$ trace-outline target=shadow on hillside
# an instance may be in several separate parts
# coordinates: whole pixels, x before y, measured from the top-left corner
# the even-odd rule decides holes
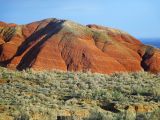
[[[16,56],[19,56],[23,54],[27,49],[28,48],[30,47],[32,43],[37,42],[23,57],[17,67],[18,70],[22,70],[28,68],[30,68],[36,59],[37,56],[40,51],[41,48],[46,41],[53,35],[59,32],[62,28],[62,26],[61,26],[64,21],[57,22],[53,21],[49,22],[44,28],[42,28],[39,30],[35,32],[25,40],[22,44],[18,49]],[[43,37],[44,35],[45,37],[41,39],[41,37]]]
[[[141,65],[144,70],[144,71],[148,71],[149,69],[149,65],[147,65],[146,60],[152,59],[150,58],[153,56],[154,52],[154,47],[150,46],[147,46],[147,48],[144,55],[142,57]]]

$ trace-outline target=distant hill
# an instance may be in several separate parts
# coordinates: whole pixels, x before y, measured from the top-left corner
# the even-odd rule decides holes
[[[145,45],[135,38],[127,33],[121,30],[92,24],[85,26],[74,22],[69,20],[64,20],[53,18],[43,20],[30,23],[25,25],[9,24],[0,21],[0,66],[4,66],[9,68],[21,70],[28,68],[32,68],[38,70],[50,70],[57,69],[67,71],[88,71],[100,73],[106,73],[108,74],[116,72],[135,72],[143,70],[152,72],[156,73],[160,72],[160,50],[150,46]]]
[[[146,38],[148,39],[139,39],[145,44],[151,45],[155,47],[160,48],[160,38],[152,39]]]

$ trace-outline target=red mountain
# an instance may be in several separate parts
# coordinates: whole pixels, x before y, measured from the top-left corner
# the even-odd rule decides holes
[[[133,37],[127,33],[119,30],[101,26],[95,25],[89,25],[85,26],[75,23],[71,21],[54,19],[47,19],[39,21],[24,25],[8,24],[0,21],[0,65],[3,66],[14,69],[22,70],[28,68],[32,68],[38,70],[46,70],[56,69],[74,71],[87,71],[89,70],[93,72],[104,73],[110,73],[124,71],[142,71],[140,70],[150,71],[156,73],[160,72],[160,50],[143,44],[138,40]]]

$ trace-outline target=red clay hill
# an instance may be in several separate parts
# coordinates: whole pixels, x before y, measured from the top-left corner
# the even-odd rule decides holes
[[[32,68],[38,70],[47,70],[58,69],[68,71],[89,71],[101,73],[109,73],[125,71],[134,71],[133,72],[142,70],[149,71],[156,73],[160,72],[160,50],[143,44],[139,41],[130,35],[125,32],[119,30],[101,26],[95,25],[89,25],[85,26],[66,20],[59,20],[54,18],[52,19],[47,19],[39,21],[24,25],[8,24],[0,21],[0,66],[4,66],[9,68],[21,70],[28,68]]]

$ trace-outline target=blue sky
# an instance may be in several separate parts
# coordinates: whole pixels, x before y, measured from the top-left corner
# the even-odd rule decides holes
[[[118,28],[127,32],[138,38],[160,38],[160,0],[0,0],[0,12],[1,10],[0,17],[0,21],[5,21],[5,22],[21,24],[29,23],[34,21],[43,19],[48,18],[57,18],[73,20],[74,21],[85,25],[88,24],[92,24],[92,23],[111,27]]]

